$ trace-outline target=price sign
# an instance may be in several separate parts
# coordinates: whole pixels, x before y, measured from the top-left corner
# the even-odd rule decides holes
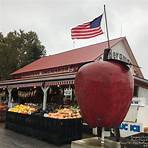
[[[64,91],[64,96],[72,96],[72,89],[70,88],[66,88]]]

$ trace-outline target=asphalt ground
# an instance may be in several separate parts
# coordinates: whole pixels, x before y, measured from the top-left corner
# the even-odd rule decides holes
[[[5,127],[4,123],[0,123],[0,148],[70,148],[71,146],[70,144],[58,146],[42,141],[31,137],[20,134],[7,129],[5,129]]]

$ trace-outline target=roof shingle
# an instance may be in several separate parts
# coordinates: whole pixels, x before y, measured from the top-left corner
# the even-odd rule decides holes
[[[51,55],[44,57],[41,58],[35,61],[12,73],[11,75],[15,75],[28,72],[43,70],[52,68],[75,64],[88,62],[93,61],[99,56],[103,53],[104,49],[107,48],[107,42],[101,42],[103,43],[99,43],[92,45],[84,47],[71,50],[57,54]],[[123,37],[115,39],[111,40],[110,41],[110,45],[111,47],[116,44],[123,39]]]

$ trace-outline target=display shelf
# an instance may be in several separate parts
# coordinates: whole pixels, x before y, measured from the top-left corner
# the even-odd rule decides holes
[[[31,115],[22,114],[8,111],[6,114],[6,125],[5,127],[14,131],[27,135],[38,138],[39,139],[44,140],[50,143],[52,143],[58,145],[68,143],[72,142],[70,141],[81,139],[82,133],[82,123],[81,118],[69,119],[55,119],[41,116],[33,114]]]

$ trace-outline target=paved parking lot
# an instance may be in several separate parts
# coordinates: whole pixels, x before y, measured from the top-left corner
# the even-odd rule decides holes
[[[43,141],[41,141],[31,137],[22,135],[12,131],[8,130],[4,128],[4,124],[2,123],[0,123],[0,148],[69,148],[72,146],[69,144],[60,146],[56,146]]]

